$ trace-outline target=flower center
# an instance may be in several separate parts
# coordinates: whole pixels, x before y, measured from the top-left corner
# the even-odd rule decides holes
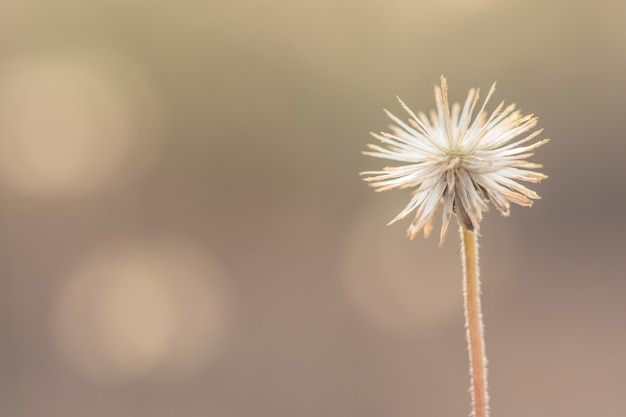
[[[457,148],[455,149],[451,149],[447,150],[446,154],[450,159],[455,158],[460,158],[466,155],[466,153],[461,150]]]
[[[459,168],[463,161],[463,158],[467,155],[458,149],[450,149],[446,154],[447,159],[445,169],[447,170],[451,170]]]

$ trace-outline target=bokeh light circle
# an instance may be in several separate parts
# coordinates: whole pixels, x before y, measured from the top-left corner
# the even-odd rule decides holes
[[[342,272],[342,278],[348,297],[355,309],[361,316],[380,329],[399,334],[411,334],[429,329],[461,314],[462,308],[460,261],[452,247],[457,247],[457,237],[451,232],[443,249],[438,247],[436,237],[425,240],[420,236],[412,242],[407,238],[402,224],[386,227],[384,223],[394,216],[394,208],[402,207],[401,199],[386,198],[380,200],[361,214],[345,250]]]
[[[54,198],[79,196],[116,183],[126,182],[144,169],[148,160],[155,154],[164,125],[160,99],[148,77],[129,61],[112,54],[74,51],[15,57],[0,66],[0,181],[10,188],[29,195]]]
[[[226,329],[229,301],[225,275],[213,257],[201,247],[176,239],[122,241],[109,244],[96,250],[75,265],[59,295],[54,321],[55,337],[60,351],[72,368],[88,380],[95,382],[122,382],[144,377],[180,378],[196,373],[218,353]]]
[[[360,214],[344,252],[341,276],[347,296],[356,311],[365,319],[381,330],[401,335],[413,335],[453,321],[463,322],[462,272],[459,237],[452,224],[443,247],[438,247],[438,235],[440,223],[436,223],[433,236],[425,240],[421,234],[412,241],[406,237],[405,229],[408,225],[409,218],[386,228],[385,222],[393,218],[406,202],[405,196],[391,194],[379,199]],[[511,285],[511,269],[516,261],[514,224],[511,220],[491,213],[483,222],[480,229],[486,232],[490,239],[481,239],[481,253],[487,253],[490,261],[482,260],[483,293],[487,284],[489,294],[500,292]]]

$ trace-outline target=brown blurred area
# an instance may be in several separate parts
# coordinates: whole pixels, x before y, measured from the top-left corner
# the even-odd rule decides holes
[[[27,0],[0,3],[0,417],[209,416],[213,417],[372,416],[463,416],[469,414],[469,382],[464,338],[458,237],[452,232],[441,249],[435,239],[405,239],[405,223],[384,227],[408,201],[404,192],[376,194],[359,179],[358,171],[380,168],[384,162],[360,155],[373,132],[388,126],[382,107],[401,115],[396,93],[417,111],[434,107],[433,87],[445,73],[452,100],[461,101],[471,86],[485,89],[498,80],[494,101],[514,101],[526,113],[534,112],[551,141],[533,157],[551,177],[534,188],[544,197],[532,209],[516,207],[506,220],[492,210],[483,221],[481,246],[484,304],[493,416],[626,416],[626,269],[624,265],[626,222],[624,107],[626,100],[626,2],[611,0],[593,2],[462,0],[319,1]]]

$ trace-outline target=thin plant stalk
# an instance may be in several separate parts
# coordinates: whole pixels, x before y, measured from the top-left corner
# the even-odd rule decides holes
[[[487,374],[482,312],[481,311],[477,236],[476,232],[468,230],[461,224],[459,224],[462,244],[463,282],[464,303],[465,311],[465,324],[470,366],[472,406],[472,417],[488,417],[489,413],[487,382]]]

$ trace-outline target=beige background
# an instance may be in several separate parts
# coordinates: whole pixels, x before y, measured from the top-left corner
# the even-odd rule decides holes
[[[494,102],[505,99],[538,116],[550,142],[533,157],[551,177],[534,188],[544,197],[532,209],[515,207],[507,220],[492,210],[483,221],[481,248],[493,416],[626,416],[625,188],[626,4],[622,1],[373,0],[343,1],[4,0],[0,18],[0,415],[10,417],[121,417],[463,416],[469,414],[468,378],[463,326],[458,238],[453,231],[442,249],[435,239],[407,241],[404,223],[384,227],[409,198],[404,192],[376,194],[358,178],[358,171],[380,168],[385,162],[360,155],[373,131],[387,128],[383,106],[400,115],[396,93],[417,111],[434,107],[433,88],[442,73],[447,76],[452,100],[462,100],[471,86],[486,88],[498,80]]]

